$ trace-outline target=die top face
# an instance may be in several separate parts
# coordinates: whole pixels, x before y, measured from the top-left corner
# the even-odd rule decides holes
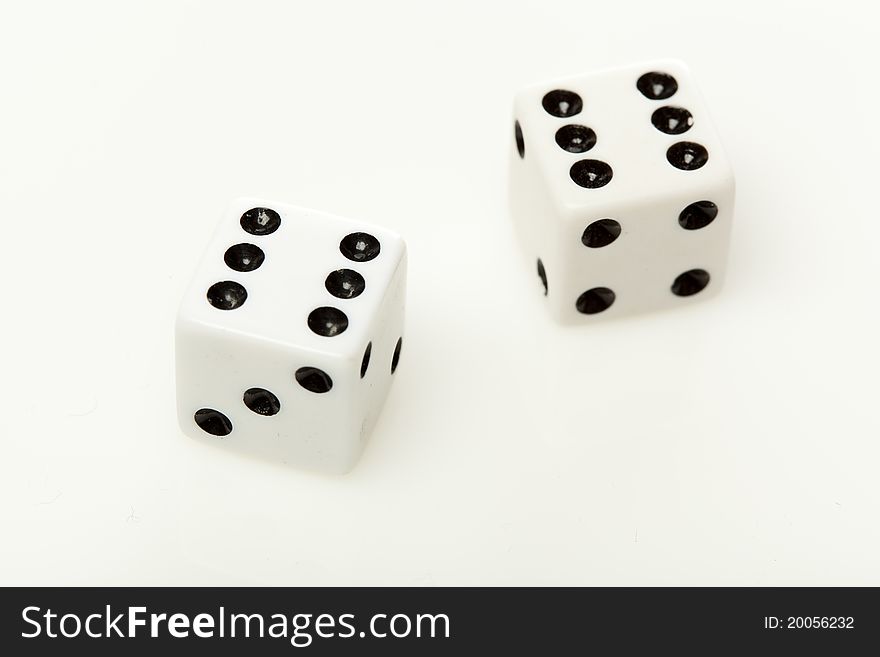
[[[238,338],[273,343],[280,347],[360,361],[374,320],[384,297],[405,258],[405,246],[400,237],[386,229],[308,209],[251,198],[236,199],[226,211],[182,301],[177,320],[201,325],[202,329],[236,333]]]
[[[550,195],[562,216],[581,222],[586,214],[612,215],[621,207],[652,204],[663,198],[693,196],[694,189],[717,190],[733,187],[733,175],[703,101],[684,63],[673,60],[660,60],[537,85],[520,92],[515,99],[516,143],[520,158],[535,158]]]

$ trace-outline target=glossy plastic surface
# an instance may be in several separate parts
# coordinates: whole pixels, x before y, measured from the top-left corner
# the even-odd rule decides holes
[[[555,318],[564,323],[590,321],[686,304],[715,294],[724,279],[734,200],[734,176],[704,104],[685,65],[675,60],[662,60],[594,73],[586,76],[548,82],[525,89],[515,98],[514,121],[518,129],[510,150],[510,205],[514,222],[532,268],[540,258],[547,278],[547,305]],[[711,223],[697,230],[684,229],[678,218],[687,206],[698,201],[712,201],[719,210]],[[709,272],[711,281],[699,294],[683,297],[672,293],[673,283],[678,275],[697,268]],[[620,225],[620,235],[602,248],[589,248],[584,235],[590,225],[600,220],[612,220]],[[614,290],[614,302],[604,311],[587,314],[579,311],[577,301],[587,290],[602,288]],[[650,86],[668,77],[642,77],[653,71],[675,78],[674,86]],[[701,165],[701,150],[689,148],[687,143],[703,147],[709,158]],[[640,87],[650,92],[653,87],[662,98],[648,98]],[[686,170],[671,164],[682,159]],[[536,277],[535,291],[544,291]]]
[[[392,380],[391,365],[396,343],[403,334],[406,258],[404,241],[388,230],[319,212],[258,199],[239,199],[230,205],[181,303],[176,328],[178,418],[184,432],[196,439],[254,455],[325,472],[345,472],[354,465],[382,407]],[[241,272],[230,268],[226,254],[240,242],[255,245],[265,257],[257,269]],[[363,289],[348,299],[333,294],[326,281],[339,271],[356,272],[363,280]],[[194,417],[203,408],[224,414],[233,429],[219,437],[202,429]],[[381,248],[368,259],[358,258],[345,248],[347,236],[362,232],[376,239]],[[270,208],[280,216],[280,223],[265,235],[242,219],[252,208]],[[246,289],[246,298],[239,304],[211,302],[208,291],[219,283],[235,290]],[[370,352],[367,366],[361,377],[366,349]],[[208,428],[225,426],[216,417]]]

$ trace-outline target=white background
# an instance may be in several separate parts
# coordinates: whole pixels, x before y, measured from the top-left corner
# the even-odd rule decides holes
[[[880,421],[878,417],[880,236],[877,195],[880,145],[880,22],[871,2],[584,2],[387,2],[211,3],[5,3],[0,18],[0,221],[0,333],[0,584],[880,584]],[[410,248],[408,319],[399,375],[361,464],[347,477],[323,477],[231,455],[184,438],[174,420],[172,327],[181,293],[228,200],[246,194],[293,202],[387,226],[403,234]],[[719,298],[683,310],[571,329],[556,327],[544,313],[531,263],[520,256],[506,213],[506,169],[512,136],[511,97],[524,84],[669,55],[692,67],[737,174],[738,195],[728,283]]]

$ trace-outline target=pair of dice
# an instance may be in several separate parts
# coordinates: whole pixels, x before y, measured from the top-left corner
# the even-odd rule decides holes
[[[190,436],[269,459],[326,472],[345,473],[355,464],[385,400],[400,358],[403,338],[407,254],[404,242],[391,231],[319,212],[261,200],[241,199],[230,206],[181,304],[176,329],[178,412],[181,426]],[[511,214],[538,274],[551,314],[562,323],[580,322],[684,304],[717,291],[724,274],[734,198],[733,174],[686,67],[678,61],[661,61],[528,88],[516,96],[510,176]]]

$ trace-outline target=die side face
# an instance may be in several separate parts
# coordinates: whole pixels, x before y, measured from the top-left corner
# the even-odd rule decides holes
[[[520,93],[515,100],[515,131],[511,161],[511,211],[522,240],[540,261],[547,284],[547,301],[554,316],[562,322],[581,322],[687,304],[715,293],[724,277],[734,196],[733,175],[704,104],[685,66],[677,61],[658,61],[535,86]],[[695,294],[705,272],[710,280]],[[676,279],[687,272],[686,280],[675,287]]]
[[[187,435],[203,442],[218,445],[228,450],[319,471],[344,472],[358,459],[359,446],[353,438],[359,429],[356,410],[344,403],[356,393],[353,377],[338,375],[334,358],[326,356],[308,359],[308,367],[319,369],[332,377],[332,389],[318,394],[299,385],[294,377],[303,356],[295,350],[281,350],[268,341],[241,337],[231,332],[209,331],[198,325],[179,321],[176,341],[179,424]]]
[[[404,244],[395,234],[377,227],[292,206],[255,199],[241,199],[232,204],[220,224],[181,303],[176,330],[178,409],[180,425],[189,436],[237,451],[324,472],[345,472],[354,465],[387,395],[392,380],[391,367],[396,344],[403,334],[406,257]],[[274,214],[249,212],[254,208],[270,209]]]

